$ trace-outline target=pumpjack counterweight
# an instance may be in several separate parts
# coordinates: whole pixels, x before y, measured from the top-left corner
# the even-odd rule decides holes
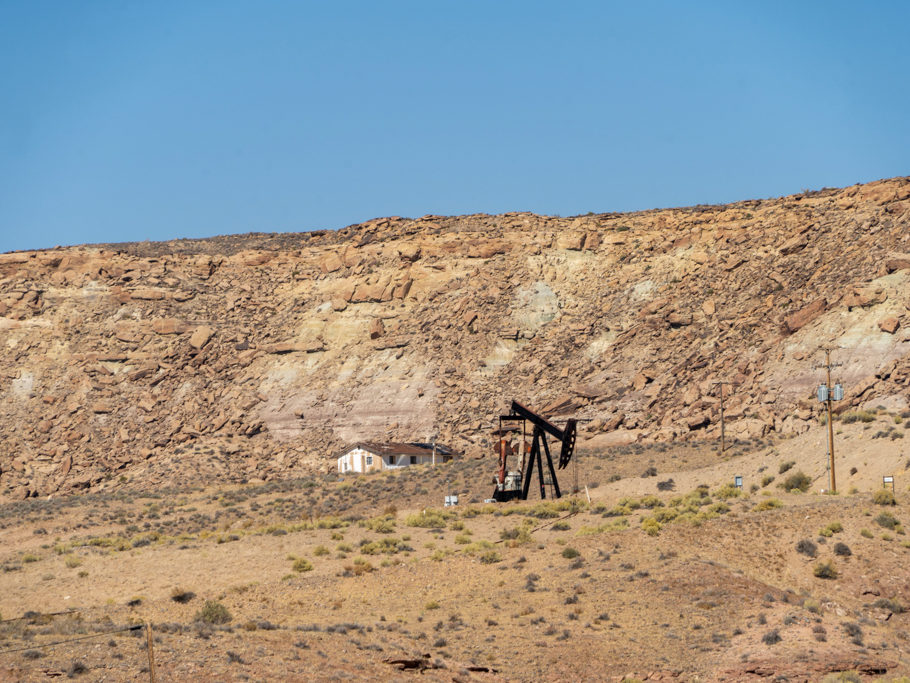
[[[577,422],[573,417],[561,428],[513,399],[510,414],[500,416],[499,441],[498,447],[499,467],[493,499],[499,501],[516,499],[527,500],[534,470],[536,464],[541,498],[546,498],[546,485],[551,484],[554,498],[561,498],[561,493],[555,469],[565,469],[574,454],[577,431]],[[521,440],[517,455],[520,457],[519,470],[508,470],[508,455],[516,455],[510,439],[506,439],[506,434],[519,429],[514,425],[521,422]],[[559,459],[555,468],[548,441],[547,435],[560,444]],[[526,427],[529,422],[532,427],[532,441],[529,449],[525,439]],[[546,462],[548,482],[544,470],[544,457]],[[504,429],[503,422],[510,426]]]

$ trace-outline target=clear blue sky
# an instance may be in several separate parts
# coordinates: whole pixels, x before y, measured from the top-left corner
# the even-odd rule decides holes
[[[340,227],[378,216],[523,211],[565,215],[721,202],[770,196],[910,174],[910,2],[611,2],[457,1],[269,2],[0,0],[0,251],[89,242],[178,238],[253,231],[292,231]]]

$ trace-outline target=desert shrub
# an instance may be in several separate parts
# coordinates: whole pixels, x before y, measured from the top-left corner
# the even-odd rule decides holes
[[[655,510],[652,516],[656,521],[662,524],[669,522],[675,519],[679,516],[679,511],[675,508],[664,508]]]
[[[583,509],[588,505],[584,502],[576,499],[566,498],[555,501],[543,501],[530,508],[518,508],[519,512],[528,516],[540,519],[549,519],[558,517],[567,512],[576,512]]]
[[[374,571],[373,565],[365,559],[361,557],[354,558],[353,565],[345,565],[345,570],[356,576],[357,576]]]
[[[210,600],[206,600],[203,606],[195,616],[195,621],[198,621],[209,624],[223,624],[228,623],[233,619],[226,607],[218,601]]]
[[[672,491],[675,487],[675,483],[672,478],[665,481],[658,481],[657,486],[658,491]]]
[[[527,527],[521,526],[502,530],[500,533],[500,538],[505,541],[508,541],[509,547],[514,547],[531,542],[533,539],[529,530]]]
[[[313,550],[313,555],[317,557],[327,555],[330,553],[329,549],[323,545],[317,545]]]
[[[783,474],[791,469],[796,464],[795,461],[787,461],[779,464],[779,474]]]
[[[891,514],[887,512],[883,512],[874,518],[874,521],[881,527],[893,530],[899,525],[899,521]]]
[[[296,572],[301,573],[311,571],[313,570],[313,566],[311,562],[305,558],[298,558],[293,562],[292,569]]]
[[[872,538],[873,536],[872,532],[869,530],[864,528],[860,530],[860,535],[864,537],[865,538]]]
[[[821,683],[862,683],[862,678],[857,671],[841,671],[827,674],[824,678],[821,679]]]
[[[879,505],[896,505],[896,500],[894,494],[890,489],[883,488],[877,490],[873,495],[873,502]]]
[[[767,498],[756,505],[753,509],[756,511],[764,511],[776,508],[779,508],[783,506],[783,504],[779,499],[773,498]]]
[[[854,644],[862,646],[863,644],[863,631],[860,625],[854,622],[848,622],[843,624],[844,631],[852,640]]]
[[[446,527],[448,520],[454,516],[450,513],[433,509],[428,509],[420,513],[410,515],[406,518],[405,522],[407,526],[422,528],[432,528],[441,529]]]
[[[89,668],[81,661],[75,660],[69,665],[67,672],[67,678],[73,678],[77,676],[88,672]]]
[[[830,538],[836,533],[843,531],[842,523],[836,521],[829,524],[825,527],[819,531],[819,535],[826,538]]]
[[[766,487],[770,484],[776,479],[773,475],[767,475],[762,478],[761,483],[761,487]]]
[[[858,410],[856,411],[848,411],[843,413],[839,418],[842,423],[849,424],[856,422],[869,423],[875,421],[875,414],[868,411]]]
[[[65,559],[65,565],[69,568],[74,568],[78,567],[82,564],[82,560],[78,557],[74,555],[67,555]]]
[[[645,478],[657,476],[657,469],[653,466],[648,466],[645,470],[641,476]]]
[[[627,518],[620,518],[620,519],[605,523],[601,525],[593,526],[584,525],[578,530],[577,535],[581,536],[598,534],[621,530],[629,527]]]
[[[475,555],[495,548],[494,544],[489,541],[483,540],[479,540],[468,545],[463,548],[463,552],[469,555]]]
[[[807,492],[812,482],[811,478],[800,470],[784,479],[778,486],[786,491],[792,491],[797,490],[801,492]]]
[[[364,520],[360,522],[361,525],[370,530],[379,533],[394,533],[396,526],[396,521],[394,517],[388,516],[383,516],[381,517],[373,518],[368,520]]]
[[[836,579],[838,575],[837,571],[832,561],[824,561],[816,564],[813,569],[813,573],[817,578],[830,579]]]
[[[550,528],[555,531],[566,531],[571,529],[571,525],[567,522],[560,521],[555,523]]]
[[[839,542],[834,545],[833,550],[834,554],[840,556],[844,557],[851,556],[852,552],[850,548],[845,543]]]
[[[817,547],[815,543],[808,539],[803,539],[796,543],[796,549],[798,553],[815,558],[817,551]]]
[[[645,508],[652,509],[658,507],[663,507],[664,503],[657,497],[653,495],[645,495],[639,502],[640,506]]]
[[[896,614],[900,614],[906,611],[906,610],[900,602],[894,599],[880,598],[873,603],[876,608],[884,609]]]
[[[440,605],[437,601],[433,600],[428,602],[427,602],[424,607],[425,610],[432,610],[439,609]]]
[[[396,554],[400,552],[408,552],[414,550],[406,541],[393,538],[383,538],[376,541],[365,543],[360,546],[360,552],[369,555],[385,554],[389,555]]]
[[[810,612],[816,614],[820,613],[820,609],[821,605],[818,601],[810,598],[806,598],[803,602],[802,606]]]
[[[314,526],[319,529],[334,529],[349,527],[349,523],[337,517],[330,516],[330,517],[319,518]]]
[[[501,562],[502,560],[500,553],[494,550],[489,550],[480,555],[479,561],[483,564],[491,564]]]
[[[717,490],[714,495],[723,500],[727,500],[731,498],[740,497],[742,494],[742,490],[731,484],[726,484]]]
[[[563,549],[561,554],[563,558],[570,559],[574,559],[580,555],[579,551],[571,547],[567,547]]]
[[[642,520],[641,527],[644,532],[651,536],[657,536],[660,532],[662,525],[653,517],[647,517]]]
[[[782,639],[779,633],[778,629],[773,629],[762,636],[762,642],[767,645],[771,645],[779,643]]]

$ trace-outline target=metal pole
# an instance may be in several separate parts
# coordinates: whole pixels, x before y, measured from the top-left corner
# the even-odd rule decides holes
[[[836,493],[835,459],[834,452],[833,432],[832,409],[832,393],[831,376],[830,349],[825,349],[828,393],[827,400],[828,436],[830,476],[830,493]]]

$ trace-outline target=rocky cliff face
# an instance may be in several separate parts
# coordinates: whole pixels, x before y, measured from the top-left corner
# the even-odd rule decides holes
[[[379,219],[333,232],[223,237],[207,240],[117,244],[0,255],[0,499],[70,490],[283,477],[335,465],[328,456],[345,442],[362,439],[438,440],[475,455],[485,451],[492,423],[513,397],[552,415],[584,416],[580,447],[594,449],[640,440],[707,438],[716,434],[719,419],[717,382],[724,381],[729,434],[745,437],[801,432],[814,417],[813,389],[821,379],[819,347],[830,346],[848,395],[839,408],[871,402],[905,409],[910,379],[910,339],[906,333],[910,300],[910,177],[769,200],[632,213],[556,218],[525,214]]]

